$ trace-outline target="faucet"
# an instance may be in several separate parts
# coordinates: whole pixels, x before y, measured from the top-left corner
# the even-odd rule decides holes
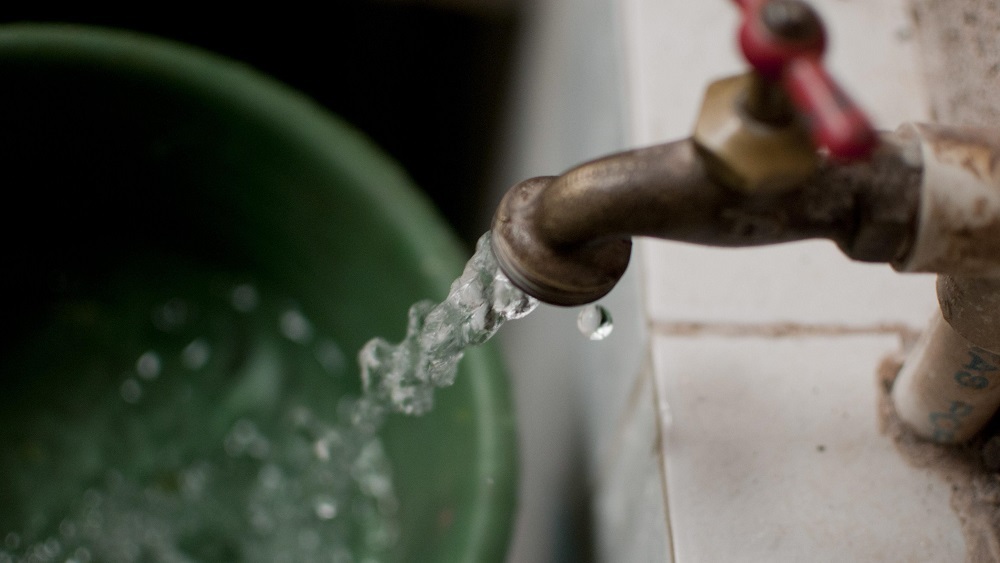
[[[1000,305],[1000,132],[929,124],[905,124],[893,132],[878,131],[822,66],[826,34],[818,14],[802,0],[734,0],[743,14],[737,38],[750,71],[709,84],[691,137],[602,157],[575,167],[558,176],[535,177],[516,184],[503,197],[493,217],[491,243],[501,269],[517,287],[541,301],[566,307],[597,301],[612,289],[628,267],[633,236],[653,237],[712,246],[746,247],[817,238],[831,239],[852,260],[887,263],[900,272],[937,272],[940,309],[901,369],[891,394],[898,414],[919,437],[942,443],[960,443],[974,436],[1000,407],[1000,318],[993,324],[993,315]]]

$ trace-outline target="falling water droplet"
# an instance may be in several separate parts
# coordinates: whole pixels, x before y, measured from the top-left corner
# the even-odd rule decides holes
[[[604,339],[610,335],[613,329],[613,321],[609,311],[600,305],[593,304],[584,308],[580,313],[577,320],[577,325],[581,333],[588,338],[595,341]]]

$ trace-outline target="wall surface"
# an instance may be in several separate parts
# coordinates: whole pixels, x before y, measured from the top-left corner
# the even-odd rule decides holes
[[[887,266],[852,263],[827,242],[805,242],[758,249],[719,250],[659,241],[642,241],[645,305],[652,335],[654,400],[670,550],[661,560],[690,561],[738,560],[761,561],[957,561],[967,553],[959,519],[950,506],[950,485],[938,475],[905,462],[880,427],[878,371],[883,360],[902,356],[904,341],[921,330],[936,306],[932,276],[898,275]],[[994,116],[996,57],[996,3],[919,1],[914,7],[900,0],[815,2],[829,31],[828,66],[882,129],[894,129],[900,122],[932,119],[962,123],[983,123]],[[731,39],[737,17],[728,2],[696,3],[635,0],[625,4],[630,74],[633,142],[641,145],[688,134],[700,94],[696,86],[743,67]],[[915,27],[915,22],[935,22],[931,29]],[[649,434],[639,422],[634,433]]]
[[[951,124],[995,127],[1000,125],[1000,15],[1000,4],[994,0],[912,0],[913,14],[917,25],[920,53],[927,76],[928,89],[934,120]]]
[[[591,530],[589,511],[590,491],[600,489],[594,483],[599,453],[610,447],[616,424],[645,351],[644,325],[639,307],[637,276],[634,269],[604,302],[615,318],[615,332],[604,342],[590,342],[576,330],[577,310],[542,306],[530,316],[504,327],[499,336],[512,374],[520,431],[521,477],[518,518],[509,560],[517,563],[584,562],[590,559]],[[625,147],[625,94],[621,32],[614,1],[606,0],[549,0],[526,3],[525,27],[516,64],[518,75],[508,110],[504,151],[498,159],[492,205],[484,206],[482,222],[485,229],[502,194],[514,183],[532,176],[557,174],[578,163]]]
[[[558,507],[572,506],[574,465],[587,473],[582,485],[592,504],[594,558],[600,561],[961,561],[967,553],[960,522],[950,505],[951,486],[939,475],[905,461],[881,425],[879,366],[899,358],[936,309],[933,275],[899,275],[888,266],[852,263],[829,242],[813,241],[753,249],[717,249],[639,238],[624,286],[609,296],[613,314],[622,311],[627,331],[595,346],[583,346],[571,329],[573,311],[546,310],[505,333],[506,349],[516,369],[519,405],[525,412],[525,436],[526,502],[518,546],[545,543],[562,530]],[[564,1],[540,2],[541,25],[525,55],[530,61],[509,156],[508,182],[554,172],[613,150],[688,137],[707,83],[745,69],[733,39],[738,17],[731,1],[625,0],[617,2],[590,0],[582,10]],[[1000,127],[1000,3],[989,0],[814,0],[829,31],[828,67],[882,130],[913,120]],[[604,12],[616,28],[586,26],[581,18]],[[610,128],[610,112],[619,95],[625,123]]]

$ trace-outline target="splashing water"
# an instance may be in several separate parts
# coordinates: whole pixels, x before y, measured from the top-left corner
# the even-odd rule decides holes
[[[515,288],[499,270],[486,233],[479,241],[474,254],[442,303],[418,302],[410,308],[406,337],[396,345],[374,338],[357,354],[364,389],[360,397],[341,397],[333,421],[295,397],[279,400],[272,415],[247,413],[230,421],[221,443],[184,462],[170,461],[151,482],[111,466],[81,494],[71,488],[47,522],[19,530],[0,530],[0,563],[20,561],[178,561],[236,559],[247,561],[289,562],[378,560],[388,555],[400,534],[398,504],[392,478],[391,460],[382,445],[380,430],[388,413],[423,414],[432,408],[434,389],[453,384],[464,350],[487,341],[505,321],[524,317],[538,303]],[[106,404],[93,412],[126,412],[121,422],[95,418],[96,427],[61,428],[55,435],[85,444],[86,436],[99,434],[111,424],[121,424],[142,436],[156,431],[163,420],[197,420],[215,407],[198,398],[209,389],[224,389],[224,408],[247,399],[247,391],[273,378],[275,386],[285,377],[284,370],[320,370],[327,378],[346,369],[339,347],[297,309],[248,283],[237,283],[217,303],[171,297],[155,307],[149,321],[174,346],[139,350],[120,372],[122,379],[112,395],[93,398]],[[209,328],[213,326],[265,326],[268,335],[281,335],[260,349],[225,342],[232,329]],[[155,456],[146,443],[116,445],[115,451],[138,449]],[[197,371],[199,390],[175,384]],[[248,358],[234,362],[235,349],[247,350]],[[45,487],[46,477],[38,474],[36,487]],[[174,436],[178,443],[197,438]],[[44,445],[46,436],[30,438]]]
[[[367,407],[375,411],[386,409],[408,414],[423,414],[432,407],[434,388],[452,385],[458,364],[468,347],[484,343],[508,320],[521,318],[536,309],[538,302],[515,287],[500,270],[490,245],[490,236],[488,232],[479,239],[475,253],[461,276],[452,284],[447,299],[436,305],[429,301],[418,302],[410,308],[406,337],[399,344],[393,345],[380,338],[373,339],[364,346],[359,355]]]

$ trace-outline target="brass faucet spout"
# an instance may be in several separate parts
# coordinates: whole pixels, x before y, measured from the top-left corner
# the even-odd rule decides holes
[[[646,236],[713,246],[753,246],[816,238],[831,238],[849,256],[857,260],[890,262],[904,255],[910,244],[916,219],[920,166],[908,141],[886,134],[878,150],[868,160],[847,164],[821,161],[815,173],[801,184],[787,190],[750,192],[732,189],[715,181],[707,172],[704,158],[690,139],[619,153],[580,165],[557,177],[536,177],[517,184],[505,195],[494,217],[492,241],[500,265],[514,284],[542,301],[558,305],[577,305],[597,300],[613,288],[628,266],[632,236]]]

